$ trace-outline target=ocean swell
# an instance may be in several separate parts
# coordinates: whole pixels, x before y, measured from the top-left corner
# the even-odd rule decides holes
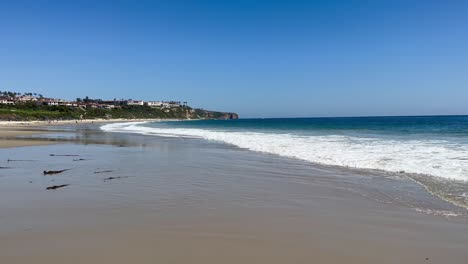
[[[100,129],[110,132],[126,132],[171,137],[190,137],[223,142],[254,151],[275,154],[321,164],[366,169],[375,169],[396,172],[416,173],[435,176],[453,180],[468,181],[468,146],[454,143],[443,140],[403,140],[376,138],[366,138],[341,135],[304,135],[230,131],[224,131],[193,128],[161,128],[145,126],[143,121],[139,123],[121,123],[104,125]]]

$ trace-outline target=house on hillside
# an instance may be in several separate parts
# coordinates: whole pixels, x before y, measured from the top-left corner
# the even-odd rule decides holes
[[[112,104],[99,104],[99,108],[104,109],[108,109],[106,110],[113,109],[116,107],[116,106]]]
[[[130,100],[132,99],[126,101],[126,105],[133,106],[139,105],[142,106],[146,103],[145,102],[141,100]]]
[[[61,100],[50,98],[43,98],[37,101],[37,102],[43,105],[52,106],[58,106],[60,101]]]
[[[146,102],[147,105],[153,107],[161,107],[163,106],[163,102],[161,101],[150,101]]]
[[[162,108],[174,108],[179,107],[181,106],[181,102],[173,101],[157,101],[159,102],[155,102],[155,106],[158,106]]]
[[[16,97],[16,100],[20,102],[34,102],[38,100],[36,97],[28,95],[23,95],[19,97]]]
[[[14,105],[15,103],[11,98],[5,97],[0,97],[0,104],[9,105]]]
[[[63,106],[72,107],[78,107],[79,105],[79,103],[77,102],[68,101],[64,100],[60,100],[59,103],[59,105]]]
[[[179,107],[181,106],[181,102],[174,101],[170,101],[168,102],[167,102],[169,107]]]

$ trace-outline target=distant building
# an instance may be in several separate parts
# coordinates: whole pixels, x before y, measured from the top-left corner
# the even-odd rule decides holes
[[[101,104],[100,103],[99,108],[106,109],[112,109],[116,107],[115,105],[107,104]]]
[[[146,103],[144,101],[140,100],[128,100],[127,99],[126,104],[130,106],[133,105],[138,105],[142,106]]]
[[[61,99],[56,100],[58,101],[58,105],[72,107],[73,105],[73,103],[69,101]]]
[[[110,105],[121,105],[122,103],[122,101],[114,99],[115,100],[104,100],[100,102],[101,104]]]
[[[15,103],[14,101],[9,98],[0,98],[0,104],[10,105],[14,105]]]
[[[146,102],[147,105],[153,107],[161,107],[163,106],[163,102],[161,101],[150,101]]]
[[[153,106],[158,106],[162,108],[172,108],[179,107],[181,106],[181,102],[173,101],[155,101],[154,103],[153,101]],[[148,105],[150,105],[149,103]]]
[[[60,100],[51,98],[43,98],[39,100],[38,103],[40,103],[44,105],[53,106],[58,106],[60,102]]]
[[[24,102],[28,102],[37,101],[38,99],[36,97],[28,95],[24,95],[16,98],[18,100],[16,101]]]
[[[174,101],[170,101],[168,102],[167,102],[169,107],[179,107],[181,106],[181,102]]]
[[[53,106],[58,106],[59,104],[59,102],[57,101],[46,101],[46,103],[45,101],[46,105]]]
[[[86,105],[86,108],[98,108],[98,105],[94,103],[90,103]]]
[[[182,107],[187,105],[187,102],[173,101],[148,101],[128,99],[118,99],[116,98],[112,100],[92,99],[87,97],[84,99],[79,98],[75,101],[70,101],[62,99],[50,98],[45,97],[31,93],[26,93],[22,95],[20,93],[8,92],[4,92],[0,94],[0,104],[7,105],[24,104],[30,102],[34,102],[38,105],[57,106],[76,107],[84,110],[88,108],[110,109],[119,108],[126,105],[131,106],[148,106],[162,109],[167,112],[172,108]]]

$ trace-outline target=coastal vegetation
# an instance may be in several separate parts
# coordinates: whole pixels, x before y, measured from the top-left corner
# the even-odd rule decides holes
[[[201,109],[195,109],[187,105],[187,102],[167,101],[152,101],[116,99],[110,100],[92,99],[87,96],[83,98],[78,98],[73,101],[45,97],[41,94],[33,93],[22,93],[7,91],[0,91],[0,120],[20,121],[41,120],[70,120],[93,119],[238,119],[237,114],[231,113],[212,111]]]
[[[155,107],[134,105],[130,106],[122,106],[109,109],[95,108],[59,106],[40,105],[30,102],[17,105],[10,105],[0,104],[0,120],[17,121],[46,120],[68,120],[91,119],[116,119],[120,118],[125,119],[212,119],[236,119],[237,115],[233,113],[218,112],[199,109],[193,109],[188,106],[184,106],[166,109]]]

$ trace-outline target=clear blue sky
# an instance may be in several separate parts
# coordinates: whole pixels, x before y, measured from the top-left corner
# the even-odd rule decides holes
[[[261,1],[257,0],[223,1],[30,1],[0,1],[0,90],[12,90],[25,92],[37,92],[56,97],[72,98],[81,97],[162,99],[188,101],[191,105],[208,109],[234,111],[246,117],[344,116],[369,115],[468,114],[468,1],[379,1]]]

